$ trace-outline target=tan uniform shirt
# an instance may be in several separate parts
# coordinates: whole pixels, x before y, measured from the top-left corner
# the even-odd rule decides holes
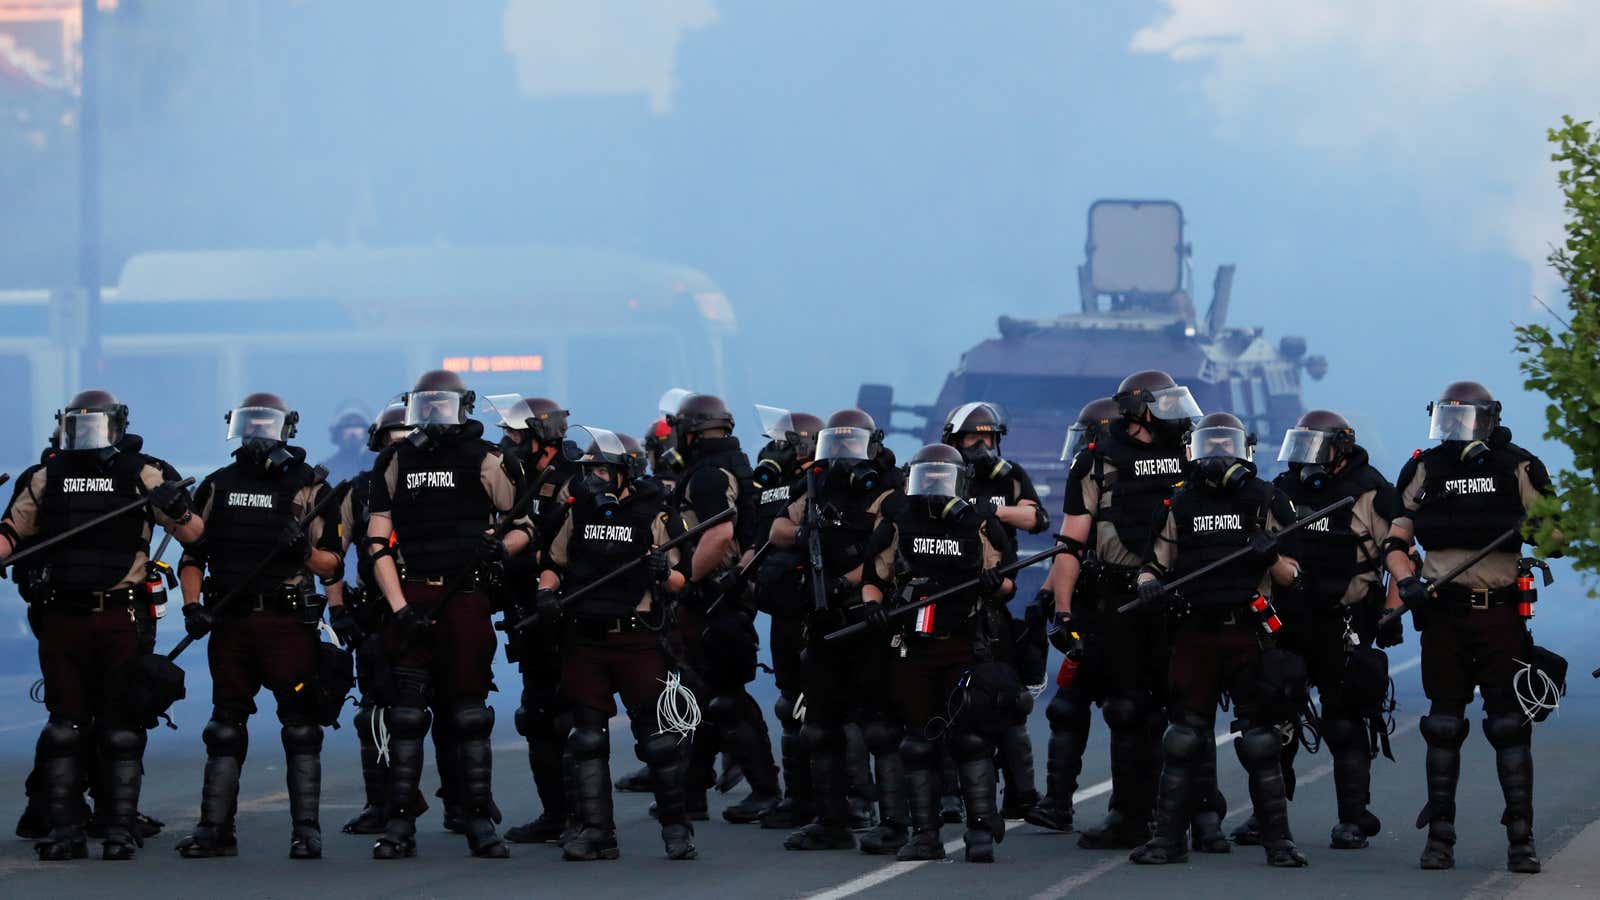
[[[5,519],[20,538],[50,537],[39,533],[40,498],[44,496],[48,481],[48,470],[42,466],[36,469],[28,483],[19,490],[12,503]],[[120,590],[144,583],[148,558],[148,544],[153,531],[152,523],[168,530],[177,524],[158,510],[151,508],[145,524],[143,537],[146,547],[137,553],[129,574],[107,590]],[[154,464],[146,464],[139,472],[140,482],[148,492],[166,481],[162,469]]]
[[[1509,586],[1515,584],[1518,563],[1521,557],[1520,545],[1511,543],[1508,550],[1493,552],[1450,582],[1461,587],[1475,589],[1489,589]],[[1475,549],[1451,549],[1435,550],[1426,554],[1419,574],[1426,579],[1437,578],[1473,554]],[[1409,484],[1400,486],[1403,509],[1408,513],[1418,509],[1418,496],[1426,480],[1426,462],[1419,460]],[[1518,465],[1516,471],[1519,491],[1524,507],[1528,507],[1542,495],[1529,475],[1531,463],[1525,460]],[[1395,519],[1394,525],[1414,532],[1414,525],[1408,514]]]

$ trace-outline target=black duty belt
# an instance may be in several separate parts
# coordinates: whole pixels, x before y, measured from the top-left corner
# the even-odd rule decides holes
[[[1109,605],[1112,611],[1120,604],[1120,600],[1137,592],[1137,584],[1138,568],[1113,565],[1102,565],[1098,578],[1098,589],[1101,597],[1118,599]]]
[[[636,614],[631,614],[621,617],[575,617],[574,628],[581,635],[587,638],[596,639],[611,635],[624,634],[650,630]]]
[[[424,585],[434,587],[443,587],[451,584],[461,573],[455,573],[446,575],[432,576],[408,576],[401,579],[402,584]],[[460,587],[462,591],[474,591],[483,583],[483,579],[476,573],[466,577]]]
[[[138,590],[132,587],[105,591],[75,591],[50,589],[44,593],[44,605],[51,610],[58,612],[89,614],[111,610],[124,610],[132,608],[139,603]]]
[[[221,612],[223,616],[242,616],[260,612],[297,612],[304,598],[301,587],[297,585],[285,585],[276,589],[258,593],[241,592],[234,597]],[[213,591],[205,598],[209,607],[211,598],[221,599],[227,593],[224,591]]]
[[[1519,598],[1519,591],[1513,586],[1506,586],[1498,588],[1468,588],[1452,584],[1446,584],[1437,588],[1436,593],[1439,599],[1464,608],[1475,610],[1484,610],[1516,604]]]

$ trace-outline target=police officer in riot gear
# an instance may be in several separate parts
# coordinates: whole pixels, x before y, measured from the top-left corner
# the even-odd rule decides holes
[[[1057,831],[1072,831],[1074,810],[1073,799],[1089,734],[1092,706],[1103,701],[1104,665],[1100,641],[1095,625],[1098,614],[1097,582],[1098,559],[1092,546],[1080,550],[1080,576],[1074,581],[1075,599],[1070,627],[1057,630],[1050,637],[1069,659],[1064,662],[1065,678],[1058,677],[1059,687],[1045,710],[1050,732],[1047,756],[1045,796],[1024,816],[1029,823]],[[1069,464],[1065,490],[1068,496],[1082,495],[1084,479],[1104,480],[1095,448],[1108,437],[1110,426],[1120,418],[1119,406],[1110,397],[1086,403],[1068,432],[1061,458]],[[1041,590],[1037,601],[1052,618],[1056,608],[1049,588]]]
[[[571,725],[570,715],[559,694],[561,659],[561,625],[555,621],[541,621],[510,637],[522,681],[522,692],[514,720],[516,732],[527,740],[529,764],[542,809],[538,817],[506,831],[506,840],[516,843],[543,843],[561,841],[569,818],[562,762]],[[561,451],[568,431],[569,411],[549,397],[515,398],[501,411],[502,450],[518,459],[531,486],[526,513],[534,525],[535,551],[540,551],[552,539],[565,513],[574,480],[582,476],[577,466]],[[511,610],[530,600],[536,592],[541,561],[537,552],[516,556],[505,563],[504,588]]]
[[[364,791],[364,808],[343,826],[344,834],[380,834],[387,824],[388,764],[380,750],[375,732],[375,719],[382,707],[389,705],[377,676],[382,667],[381,648],[365,642],[367,636],[379,634],[390,613],[372,579],[370,553],[363,540],[369,518],[373,474],[371,469],[358,473],[337,509],[329,511],[323,534],[336,522],[342,548],[356,550],[355,585],[346,587],[341,581],[328,586],[329,622],[344,644],[355,649],[359,695],[353,726],[358,739]],[[394,403],[386,407],[368,426],[366,448],[376,455],[407,433],[404,404]]]
[[[678,443],[688,463],[674,489],[674,503],[688,529],[732,506],[737,511],[733,520],[711,528],[688,548],[690,589],[680,610],[680,631],[689,667],[697,671],[708,699],[704,709],[710,727],[696,733],[688,781],[688,803],[692,814],[705,808],[705,791],[713,784],[712,765],[717,750],[727,753],[742,770],[752,790],[748,796],[724,811],[724,819],[737,823],[753,822],[781,799],[777,771],[761,709],[744,687],[755,679],[758,637],[737,576],[737,565],[745,550],[754,550],[757,537],[756,488],[749,462],[733,433],[734,417],[719,397],[696,393],[682,400],[674,420]]]
[[[329,439],[337,451],[321,463],[329,472],[328,481],[335,484],[352,479],[370,468],[375,458],[375,453],[369,449],[369,429],[371,418],[367,412],[357,404],[347,404],[338,414],[329,428]]]
[[[195,505],[208,524],[203,542],[187,545],[180,566],[185,630],[196,639],[211,633],[208,655],[213,683],[213,711],[202,735],[207,750],[199,824],[176,848],[186,858],[237,855],[234,819],[241,770],[248,744],[247,719],[257,710],[253,699],[263,686],[274,693],[280,722],[292,826],[290,858],[320,858],[322,850],[319,818],[322,732],[312,692],[302,687],[316,683],[318,638],[315,624],[323,614],[310,575],[338,578],[343,562],[338,546],[322,547],[324,520],[314,520],[303,530],[298,523],[328,489],[304,461],[305,451],[288,443],[295,434],[298,417],[278,395],[253,392],[227,415],[227,440],[239,440],[234,462],[208,475],[196,491]],[[213,602],[238,591],[226,608],[214,608]],[[262,561],[271,561],[251,582],[244,581]]]
[[[1503,819],[1508,841],[1507,869],[1524,874],[1541,870],[1533,838],[1531,722],[1520,712],[1512,681],[1521,661],[1531,659],[1532,639],[1517,603],[1518,545],[1511,540],[1453,580],[1431,590],[1427,583],[1511,529],[1525,525],[1529,505],[1553,489],[1542,461],[1511,441],[1511,432],[1500,423],[1501,404],[1479,382],[1463,381],[1449,384],[1430,407],[1430,438],[1441,443],[1409,459],[1396,482],[1402,506],[1383,548],[1388,569],[1399,589],[1390,604],[1408,603],[1421,636],[1423,688],[1432,705],[1418,727],[1426,742],[1427,801],[1416,823],[1429,831],[1419,864],[1424,869],[1446,869],[1454,866],[1455,796],[1460,766],[1460,748],[1470,730],[1465,709],[1480,689],[1484,708],[1483,731],[1493,749],[1505,803]],[[1426,553],[1419,570],[1409,555],[1413,539]]]
[[[670,539],[677,526],[669,512],[670,498],[655,484],[639,481],[644,455],[636,443],[604,429],[575,427],[568,449],[583,470],[584,489],[562,511],[561,521],[548,547],[532,609],[543,620],[562,623],[565,631],[560,690],[571,710],[573,728],[568,744],[574,760],[575,813],[580,829],[563,843],[564,859],[583,861],[618,858],[609,766],[610,740],[608,721],[617,713],[613,695],[621,694],[633,730],[637,757],[649,767],[667,857],[675,860],[694,859],[693,830],[685,811],[683,760],[677,744],[682,736],[658,721],[657,699],[668,679],[668,659],[660,636],[665,627],[665,594],[681,591],[686,583],[678,552],[655,550]],[[564,610],[560,592],[572,593],[642,556],[648,562],[588,593],[571,608]]]
[[[859,608],[870,537],[904,498],[885,476],[881,464],[883,435],[869,415],[857,408],[834,412],[817,438],[816,459],[824,467],[815,496],[809,491],[791,504],[785,517],[774,520],[769,537],[777,547],[798,547],[809,565],[810,530],[814,519],[821,554],[823,610],[811,607],[804,626],[803,689],[806,710],[800,736],[809,759],[817,820],[788,836],[784,847],[793,850],[849,849],[855,847],[847,789],[845,723],[859,716],[879,767],[880,821],[873,849],[894,853],[904,842],[908,818],[898,762],[899,730],[870,707],[882,706],[889,647],[882,631],[852,640],[825,642],[822,637],[865,612]],[[807,597],[816,597],[814,576],[808,572]]]
[[[1001,441],[1009,429],[1000,407],[988,402],[971,402],[952,410],[943,425],[941,442],[957,449],[971,471],[968,502],[990,504],[1005,530],[1009,545],[1015,548],[1019,529],[1029,534],[1042,534],[1049,526],[1049,516],[1039,503],[1038,495],[1024,467],[1001,456]],[[1024,688],[1015,707],[1019,715],[999,739],[998,756],[1006,781],[1005,818],[1022,818],[1039,800],[1035,779],[1032,744],[1025,724],[1032,707],[1032,694]],[[998,655],[1022,673],[1025,654],[1037,659],[1045,653],[1043,628],[1031,629],[998,607],[984,611],[995,619]],[[1034,678],[1040,677],[1043,670],[1027,673]]]
[[[531,541],[528,524],[520,519],[501,537],[494,527],[496,518],[512,515],[521,474],[518,465],[482,438],[482,425],[469,417],[475,398],[455,372],[436,370],[423,374],[407,397],[406,424],[417,429],[381,454],[376,465],[367,540],[375,578],[394,614],[383,635],[395,691],[394,705],[385,710],[390,760],[389,823],[372,851],[375,859],[414,856],[417,783],[422,765],[422,741],[436,715],[450,721],[457,759],[455,796],[462,805],[465,833],[473,856],[504,859],[510,853],[494,829],[500,817],[491,792],[493,710],[485,702],[492,685],[492,665],[497,645],[489,600],[478,583],[482,569],[526,549]]]
[[[1055,558],[1047,583],[1057,609],[1052,629],[1059,645],[1073,630],[1079,598],[1074,594],[1084,552],[1092,547],[1101,565],[1097,600],[1106,667],[1104,717],[1111,733],[1112,798],[1107,820],[1081,834],[1078,845],[1089,849],[1132,848],[1146,840],[1159,769],[1159,733],[1162,727],[1167,655],[1166,616],[1160,611],[1116,612],[1134,597],[1137,570],[1150,552],[1157,515],[1185,473],[1184,437],[1199,409],[1187,388],[1177,385],[1168,373],[1151,370],[1129,374],[1113,397],[1121,415],[1092,453],[1096,478],[1081,478],[1064,499],[1064,520],[1058,538],[1072,548]]]
[[[1231,695],[1237,717],[1233,725],[1235,750],[1248,775],[1249,793],[1269,865],[1281,867],[1303,867],[1308,861],[1294,844],[1289,827],[1279,732],[1274,725],[1296,710],[1283,710],[1280,698],[1289,692],[1282,686],[1267,687],[1265,655],[1273,651],[1270,633],[1278,624],[1270,603],[1274,585],[1288,585],[1300,576],[1294,560],[1280,553],[1274,533],[1295,520],[1295,508],[1286,495],[1254,475],[1253,438],[1232,414],[1214,412],[1198,421],[1190,438],[1191,476],[1174,494],[1154,544],[1152,560],[1139,572],[1138,598],[1145,603],[1172,608],[1176,621],[1168,685],[1170,722],[1162,741],[1163,756],[1154,837],[1130,856],[1139,864],[1168,864],[1187,860],[1194,768],[1213,741],[1215,711],[1224,690]],[[1243,557],[1170,594],[1161,579],[1176,579],[1239,550],[1247,550]]]
[[[772,546],[757,565],[753,605],[770,616],[769,641],[778,696],[773,711],[782,730],[780,749],[784,787],[783,799],[759,818],[763,828],[797,830],[815,817],[808,759],[801,738],[801,722],[795,713],[804,686],[801,653],[804,646],[804,622],[813,602],[805,589],[803,548]],[[759,484],[757,533],[766,541],[774,521],[786,515],[789,507],[805,490],[805,470],[815,457],[816,439],[824,423],[812,414],[758,406],[769,442],[760,450],[754,476]]]
[[[110,861],[131,859],[140,840],[136,820],[147,726],[126,693],[132,667],[143,650],[134,608],[147,601],[144,591],[149,541],[155,524],[187,543],[200,539],[205,529],[175,471],[166,463],[142,453],[142,438],[127,433],[128,409],[106,390],[79,392],[58,415],[58,449],[19,484],[0,524],[0,567],[23,541],[46,541],[146,495],[152,502],[44,550],[37,565],[29,565],[25,592],[38,639],[48,718],[39,738],[40,771],[48,832],[35,848],[43,861],[83,858],[87,855],[81,796],[85,744],[97,743],[101,787],[95,815],[104,831],[102,856]]]
[[[1302,578],[1295,586],[1276,592],[1275,604],[1285,625],[1279,645],[1305,659],[1310,680],[1318,688],[1321,702],[1320,731],[1332,755],[1338,818],[1330,839],[1333,849],[1363,849],[1381,825],[1368,809],[1372,750],[1368,722],[1375,719],[1381,729],[1383,696],[1361,696],[1362,686],[1353,678],[1352,655],[1374,638],[1376,618],[1384,604],[1381,549],[1399,506],[1394,488],[1371,464],[1348,421],[1336,412],[1315,409],[1304,414],[1286,434],[1278,459],[1288,466],[1273,482],[1301,511],[1318,510],[1348,496],[1356,502],[1284,538],[1284,551],[1300,564]],[[1299,741],[1286,745],[1282,763],[1287,784],[1293,785],[1293,757]],[[1238,843],[1251,843],[1248,830],[1234,835]],[[1399,621],[1388,629],[1393,642],[1398,642]]]
[[[862,592],[870,623],[887,630],[886,598],[899,597],[909,602],[976,577],[981,581],[977,590],[922,608],[909,626],[896,630],[904,655],[891,659],[890,690],[905,730],[901,748],[909,817],[914,834],[896,853],[901,860],[941,859],[945,855],[939,833],[942,820],[937,787],[938,743],[948,743],[957,762],[966,815],[966,860],[992,863],[995,844],[1004,837],[1004,819],[996,809],[995,743],[1016,720],[1020,685],[1010,667],[993,656],[992,617],[984,615],[984,604],[1003,605],[1014,585],[996,569],[1010,552],[1004,528],[989,504],[966,502],[970,465],[963,454],[944,443],[924,447],[910,459],[905,501],[877,527],[870,543]]]

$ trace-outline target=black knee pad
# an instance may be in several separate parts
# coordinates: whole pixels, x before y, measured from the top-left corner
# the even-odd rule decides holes
[[[452,730],[463,740],[484,740],[489,738],[492,733],[495,717],[494,710],[480,702],[473,702],[456,707],[452,712]]]
[[[385,709],[385,723],[390,733],[394,736],[411,739],[420,739],[427,731],[432,721],[431,713],[425,708],[409,706],[396,706]]]
[[[678,736],[670,733],[660,733],[650,735],[638,741],[635,748],[636,755],[649,766],[670,766],[680,757]]]
[[[526,706],[519,706],[514,713],[514,729],[518,735],[525,737],[529,736],[528,725],[528,716]]]
[[[609,756],[610,743],[607,731],[589,727],[578,727],[569,735],[567,747],[575,759],[582,760],[604,759]]]
[[[1469,721],[1464,718],[1438,715],[1428,715],[1421,718],[1419,722],[1419,730],[1428,746],[1446,749],[1458,749],[1466,739],[1470,729]]]
[[[863,726],[863,739],[869,751],[876,756],[897,752],[902,742],[905,732],[904,728],[883,720],[875,720]]]
[[[937,745],[933,742],[919,736],[906,736],[900,746],[900,754],[905,766],[910,769],[933,769],[939,765],[939,754]]]
[[[1028,690],[1024,688],[1017,692],[1012,704],[1012,708],[1016,721],[1023,722],[1031,715],[1035,704],[1034,695]]]
[[[800,724],[795,718],[796,700],[795,696],[787,693],[781,693],[774,705],[774,714],[781,725],[786,729],[796,728]]]
[[[1168,727],[1162,738],[1162,747],[1165,758],[1175,762],[1186,763],[1202,755],[1208,737],[1188,724],[1174,723]]]
[[[1531,723],[1527,723],[1524,717],[1516,715],[1487,716],[1483,721],[1483,731],[1489,743],[1497,750],[1530,744],[1532,732]]]
[[[1323,736],[1331,750],[1336,751],[1359,746],[1365,741],[1365,730],[1361,722],[1350,718],[1325,718],[1321,722]]]
[[[1234,744],[1238,758],[1248,771],[1260,766],[1278,763],[1282,746],[1277,730],[1270,728],[1253,728],[1235,737]]]
[[[323,732],[320,727],[310,724],[285,724],[281,731],[282,744],[289,755],[315,755],[321,752],[323,741]]]
[[[947,740],[953,758],[959,763],[987,757],[994,755],[994,744],[981,735],[971,731],[957,730],[949,733]]]
[[[79,752],[82,740],[82,730],[74,723],[69,720],[51,717],[40,732],[39,745],[45,756],[56,758],[75,756]]]
[[[1045,715],[1052,728],[1059,729],[1070,727],[1083,717],[1084,709],[1079,703],[1059,690],[1047,705]]]
[[[147,742],[147,734],[143,729],[113,727],[104,729],[100,732],[99,739],[100,744],[108,758],[124,760],[137,759],[142,756]]]
[[[223,721],[213,718],[205,726],[201,735],[209,756],[243,758],[248,747],[248,735],[244,725]]]
[[[845,738],[842,731],[835,729],[827,729],[820,725],[806,722],[800,730],[798,736],[802,751],[808,754],[834,749],[842,749],[845,743]]]
[[[373,734],[373,729],[376,712],[376,707],[364,705],[358,707],[353,717],[353,724],[359,739],[363,741],[369,741]]]
[[[1134,698],[1124,696],[1109,699],[1104,703],[1103,716],[1108,726],[1114,730],[1126,730],[1138,728],[1142,723],[1141,706]]]
[[[708,721],[719,726],[732,725],[738,721],[742,712],[743,699],[741,695],[729,693],[719,693],[712,698],[705,710],[705,716]]]

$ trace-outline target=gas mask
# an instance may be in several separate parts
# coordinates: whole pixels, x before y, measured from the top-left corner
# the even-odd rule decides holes
[[[1332,478],[1332,474],[1325,465],[1314,463],[1291,464],[1290,469],[1297,469],[1298,479],[1313,491],[1322,491]]]
[[[829,465],[827,475],[829,481],[858,493],[865,493],[870,491],[880,483],[882,473],[878,469],[870,460],[838,460]]]
[[[1224,457],[1207,457],[1194,462],[1193,466],[1201,478],[1213,487],[1225,490],[1234,490],[1254,476],[1257,468],[1249,461]]]
[[[971,466],[974,477],[991,480],[1003,478],[1012,471],[1013,465],[998,454],[997,450],[980,442],[969,446],[959,448],[959,452],[966,463]]]
[[[602,517],[609,518],[615,515],[620,508],[619,489],[611,478],[599,476],[592,471],[585,474],[580,481],[580,490],[589,496],[595,509]]]
[[[284,442],[263,438],[247,438],[242,442],[239,452],[239,458],[246,463],[260,468],[263,472],[271,474],[280,471],[295,459]]]
[[[1460,446],[1459,458],[1463,463],[1476,464],[1491,450],[1486,441],[1476,440],[1468,442],[1449,442],[1453,445]]]
[[[756,484],[762,487],[770,487],[794,476],[799,464],[797,450],[793,444],[785,440],[773,440],[763,447],[758,455],[758,462],[754,468],[752,477]]]
[[[971,521],[976,515],[976,509],[972,504],[961,498],[952,498],[930,497],[928,501],[928,511],[932,517],[954,524],[964,524]]]

